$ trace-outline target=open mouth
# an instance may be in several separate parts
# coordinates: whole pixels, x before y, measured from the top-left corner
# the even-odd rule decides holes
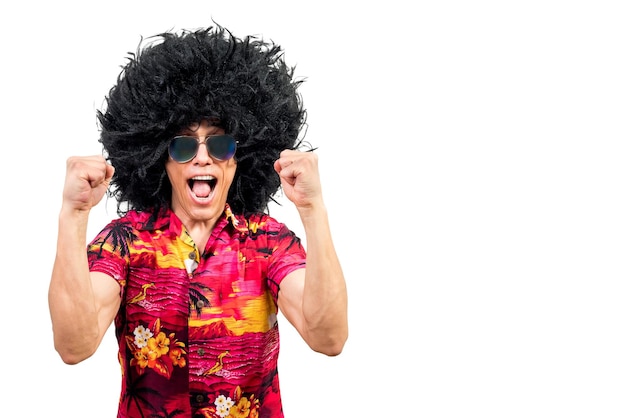
[[[211,194],[214,189],[217,182],[217,179],[212,176],[207,175],[205,176],[196,176],[188,180],[188,184],[193,193],[199,198],[208,198]]]

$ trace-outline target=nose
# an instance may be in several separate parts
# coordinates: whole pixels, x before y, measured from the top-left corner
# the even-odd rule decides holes
[[[205,139],[201,141],[200,140],[197,153],[194,159],[195,163],[203,165],[208,164],[213,162],[213,161],[208,151],[207,138],[203,138]]]

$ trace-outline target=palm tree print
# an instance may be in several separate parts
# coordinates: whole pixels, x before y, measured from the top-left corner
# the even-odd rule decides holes
[[[208,298],[204,296],[204,293],[213,292],[213,289],[200,283],[196,282],[190,283],[189,294],[190,303],[189,310],[190,315],[195,311],[196,316],[200,317],[203,307],[210,307],[211,304]],[[200,300],[202,303],[198,303]]]
[[[135,235],[130,224],[121,222],[117,222],[112,224],[101,233],[98,240],[94,242],[94,246],[99,245],[98,258],[100,258],[104,250],[104,246],[107,242],[112,246],[112,250],[119,253],[123,258],[130,254],[129,248],[129,244],[138,239],[137,235]],[[106,235],[103,233],[107,231]]]

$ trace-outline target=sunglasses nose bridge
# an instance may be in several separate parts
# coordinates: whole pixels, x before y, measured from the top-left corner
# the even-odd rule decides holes
[[[208,141],[210,137],[207,137],[202,140],[198,140],[197,145],[196,155],[195,158],[200,158],[204,160],[207,159],[212,159],[212,157],[209,151],[209,148]],[[202,147],[202,145],[204,145],[204,149],[205,150],[201,151]]]

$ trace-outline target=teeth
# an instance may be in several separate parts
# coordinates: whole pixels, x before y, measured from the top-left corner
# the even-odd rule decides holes
[[[208,175],[203,175],[205,176],[196,176],[192,178],[192,180],[203,181],[208,181],[216,179],[212,176]]]

